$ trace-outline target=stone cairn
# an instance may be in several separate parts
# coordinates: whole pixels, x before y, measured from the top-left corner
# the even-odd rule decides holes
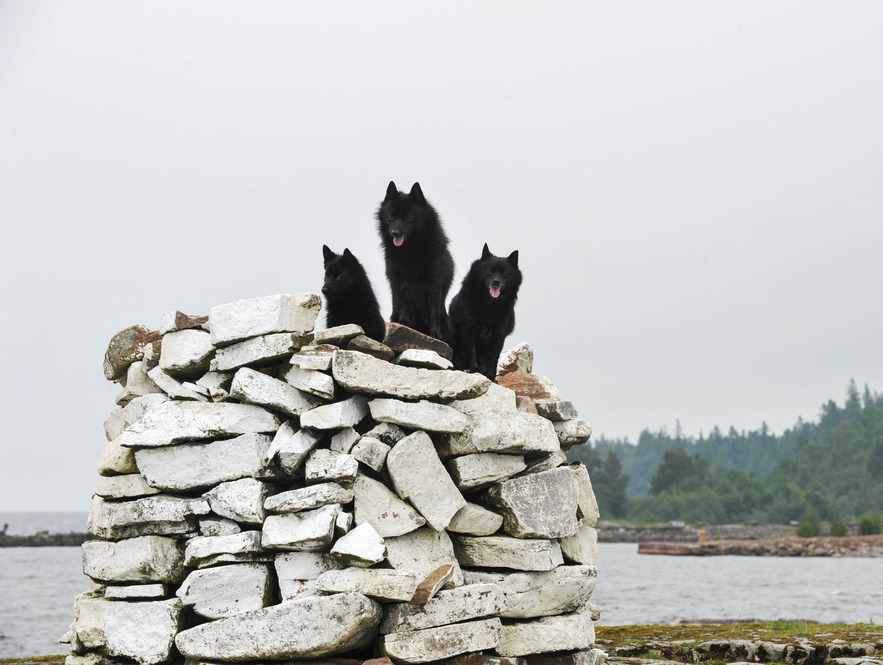
[[[75,599],[75,621],[62,639],[72,647],[67,665],[108,665],[116,663],[316,661],[338,665],[445,662],[451,665],[602,665],[606,654],[593,647],[598,608],[589,602],[595,584],[597,503],[584,465],[566,465],[565,450],[588,440],[592,430],[546,378],[532,374],[532,350],[525,344],[502,356],[498,381],[451,369],[449,346],[410,329],[390,323],[385,344],[372,341],[353,325],[313,332],[322,301],[314,294],[267,296],[214,307],[207,318],[166,312],[158,332],[134,325],[113,337],[105,359],[105,376],[123,386],[104,428],[109,441],[98,462],[99,477],[87,524],[95,539],[82,544],[83,570],[97,585]]]

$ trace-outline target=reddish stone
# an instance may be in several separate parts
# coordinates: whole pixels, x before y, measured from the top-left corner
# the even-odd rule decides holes
[[[409,327],[394,323],[387,323],[387,332],[383,343],[397,354],[408,349],[424,349],[433,351],[449,361],[453,361],[453,352],[450,346],[442,341],[419,332]]]
[[[536,404],[532,398],[522,395],[516,395],[516,402],[517,410],[538,415],[539,415]]]
[[[116,380],[124,375],[129,365],[143,358],[145,345],[158,342],[162,339],[157,331],[152,331],[142,325],[136,324],[125,329],[114,335],[109,344],[104,359],[104,375],[109,380]],[[153,349],[158,354],[158,343]]]
[[[426,604],[440,590],[451,580],[454,572],[454,564],[447,564],[441,566],[428,575],[418,586],[414,595],[410,602],[412,604]]]
[[[371,338],[364,335],[359,335],[352,339],[347,346],[347,350],[362,352],[384,361],[390,361],[395,354],[393,350],[384,344],[382,344]]]
[[[551,381],[545,377],[531,374],[509,373],[511,374],[499,375],[496,378],[496,384],[512,389],[517,395],[531,398],[533,400],[559,400],[558,390]]]
[[[188,315],[179,311],[175,311],[174,316],[174,323],[168,332],[194,328],[202,326],[208,322],[208,316]]]

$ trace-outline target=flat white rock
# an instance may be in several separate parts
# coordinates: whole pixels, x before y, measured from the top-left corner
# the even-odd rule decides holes
[[[364,475],[358,475],[353,484],[355,518],[356,524],[370,523],[383,538],[399,536],[415,530],[425,525],[426,521],[413,507],[400,499],[382,483]]]
[[[210,310],[208,324],[211,331],[211,340],[214,345],[219,346],[248,338],[283,332],[294,333],[303,336],[312,331],[321,306],[321,301],[318,296],[308,293],[283,294],[238,301],[233,303],[217,306]]]
[[[137,361],[128,366],[126,373],[126,379],[125,386],[115,399],[115,403],[121,406],[125,406],[136,398],[152,394],[163,394],[163,390],[158,386],[154,382],[148,375],[147,368],[143,361]]]
[[[322,399],[329,400],[334,398],[334,383],[331,376],[319,371],[307,369],[302,369],[298,367],[292,366],[282,375],[282,379],[298,389],[316,396]]]
[[[451,456],[489,452],[522,454],[526,456],[538,456],[556,452],[559,448],[559,442],[551,422],[534,414],[517,411],[513,412],[496,409],[486,409],[467,414],[469,425],[463,433],[444,435],[441,442],[440,452],[444,456]]]
[[[274,560],[274,565],[281,595],[283,601],[303,596],[319,594],[315,580],[323,573],[330,570],[336,570],[341,567],[329,554],[313,552],[284,552],[277,555]]]
[[[305,463],[305,478],[308,483],[333,482],[352,483],[358,472],[358,463],[351,455],[337,452],[322,448],[311,451]]]
[[[463,400],[457,400],[450,403],[450,406],[464,413],[471,413],[491,409],[495,409],[512,412],[518,411],[517,406],[516,393],[511,389],[500,385],[496,383],[491,383],[488,388],[487,392],[475,398]]]
[[[239,522],[254,524],[261,524],[265,517],[264,503],[269,489],[266,484],[253,478],[240,478],[242,479],[221,483],[203,495],[208,501],[213,512],[218,515]]]
[[[107,586],[105,590],[105,599],[110,600],[159,600],[164,599],[169,595],[167,585],[160,583],[152,584],[140,584],[121,586]]]
[[[208,369],[214,350],[209,333],[198,329],[186,329],[168,333],[163,336],[159,362],[159,367],[165,372],[174,376],[183,375],[190,376],[202,373]]]
[[[313,509],[328,504],[345,504],[351,502],[354,496],[353,490],[332,482],[327,482],[296,489],[285,491],[275,495],[267,497],[264,503],[264,508],[271,513],[287,513]]]
[[[336,541],[331,549],[331,556],[342,565],[360,567],[369,567],[383,561],[386,555],[386,546],[383,538],[370,523],[364,523],[353,529]]]
[[[159,367],[155,367],[147,372],[148,376],[153,382],[157,386],[171,398],[179,400],[209,401],[205,395],[186,386],[180,381]]]
[[[485,488],[499,481],[512,477],[527,468],[523,456],[492,453],[478,453],[455,458],[448,464],[452,478],[460,490],[473,490]]]
[[[496,584],[506,596],[505,608],[497,613],[500,617],[511,618],[528,618],[559,615],[580,610],[589,600],[596,584],[597,568],[593,566],[561,566],[548,572],[522,572],[504,573],[477,571],[465,571],[464,576],[467,584]]]
[[[598,553],[598,543],[596,530],[588,524],[587,520],[581,520],[576,534],[561,539],[561,547],[564,558],[578,564],[588,565],[592,566],[597,565]]]
[[[426,433],[421,431],[414,433],[398,442],[388,455],[386,461],[387,470],[398,494],[403,499],[409,500],[433,528],[440,531],[447,527],[451,518],[467,503],[439,459],[432,441]]]
[[[278,515],[268,515],[263,525],[261,546],[268,549],[282,549],[300,551],[327,551],[333,539],[336,517],[340,509],[339,504],[324,505],[317,509]]]
[[[406,349],[400,353],[394,362],[399,365],[432,369],[451,369],[454,364],[434,351],[427,349]]]
[[[166,446],[137,449],[135,453],[136,464],[149,485],[168,491],[184,491],[212,486],[220,483],[258,475],[265,469],[264,460],[271,443],[271,437],[266,434],[246,434],[233,438],[208,442],[186,443]]]
[[[168,400],[148,411],[139,421],[133,424],[116,439],[117,444],[128,447],[142,447],[165,446],[175,443],[193,440],[217,438],[249,433],[271,433],[276,431],[282,423],[277,416],[258,406],[225,402],[221,403],[205,403]]]
[[[578,485],[578,516],[584,521],[586,526],[593,527],[597,522],[600,516],[600,512],[592,486],[591,479],[585,466],[582,461],[568,466],[574,473],[576,477]]]
[[[253,554],[261,551],[261,531],[252,530],[223,536],[202,536],[193,538],[187,543],[184,554],[186,567],[195,567],[221,555],[230,555]]]
[[[454,515],[448,527],[448,531],[471,535],[482,536],[491,535],[497,532],[502,525],[503,520],[502,516],[478,504],[468,503]]]
[[[445,531],[438,532],[427,526],[397,537],[385,538],[387,549],[387,559],[393,568],[413,573],[421,581],[442,566],[453,565],[452,583],[456,586],[463,585],[463,575],[450,538]]]
[[[384,467],[386,458],[392,448],[378,439],[371,437],[363,436],[352,449],[351,453],[354,458],[359,462],[378,472]]]
[[[218,619],[269,606],[272,596],[271,578],[267,564],[246,564],[229,565],[192,571],[177,590],[176,594],[185,607],[192,607],[196,614],[209,619]]]
[[[339,350],[335,353],[333,363],[333,375],[336,383],[348,391],[377,396],[384,396],[410,400],[433,399],[445,401],[475,397],[487,391],[490,381],[481,375],[449,370],[434,370],[397,366],[360,352]]]
[[[434,597],[424,604],[399,603],[386,607],[380,629],[381,634],[418,630],[501,614],[506,604],[506,598],[501,588],[494,583],[476,583],[438,592]]]
[[[215,356],[211,363],[211,369],[215,372],[226,372],[236,370],[245,366],[262,366],[292,355],[301,347],[304,338],[290,333],[276,333],[252,338],[217,349]]]
[[[352,593],[320,597],[316,596],[295,599],[285,603],[204,624],[179,633],[175,641],[178,649],[186,658],[225,661],[266,660],[280,660],[325,657],[366,647],[375,636],[382,612],[379,604],[363,595]]]
[[[468,423],[467,419],[462,413],[451,407],[423,400],[416,402],[408,402],[387,398],[372,399],[368,404],[373,419],[378,422],[392,423],[406,428],[437,432],[454,433],[464,431]]]
[[[87,526],[89,531],[100,538],[111,539],[129,538],[145,535],[180,535],[194,532],[196,527],[196,517],[210,513],[208,502],[202,499],[191,499],[161,495],[156,495],[128,501],[113,502],[94,496],[91,503]]]
[[[577,529],[578,485],[576,475],[570,468],[562,467],[505,481],[491,487],[487,494],[488,501],[497,508],[504,518],[503,529],[511,535],[521,538],[558,538],[573,535]]]
[[[383,637],[383,650],[386,655],[396,661],[410,664],[423,663],[451,658],[461,654],[480,651],[494,648],[500,640],[501,623],[498,617],[432,628],[416,631],[388,634]]]
[[[319,406],[303,413],[300,420],[301,427],[321,430],[338,429],[355,426],[365,418],[368,414],[367,400],[359,394],[341,402]]]
[[[360,437],[357,431],[352,427],[347,427],[340,430],[333,435],[330,441],[329,448],[333,451],[341,453],[350,453]]]
[[[406,601],[412,599],[418,584],[418,579],[414,574],[397,570],[356,568],[339,569],[321,573],[316,580],[317,589],[324,593],[339,593],[358,592],[378,599],[385,602]]]
[[[158,392],[131,399],[124,407],[112,411],[104,425],[105,432],[108,441],[114,440],[128,427],[142,418],[152,408],[169,399],[165,394]]]
[[[284,472],[292,476],[299,470],[309,454],[322,438],[322,434],[307,430],[296,430],[290,422],[286,422],[280,428],[274,437],[266,458],[268,462],[275,458],[279,460],[279,465]]]
[[[104,477],[100,476],[96,484],[95,494],[104,498],[115,499],[135,498],[159,494],[160,490],[150,486],[139,472],[122,475]]]
[[[157,582],[177,582],[184,578],[184,553],[181,541],[168,537],[158,536],[142,536],[119,541],[89,540],[82,544],[82,556],[83,572],[96,582],[132,582],[136,583]]]
[[[107,443],[100,456],[97,466],[98,473],[102,476],[112,476],[120,474],[129,474],[138,473],[138,468],[136,463],[133,449],[121,446],[116,439]]]
[[[590,648],[595,643],[594,626],[590,613],[575,613],[566,615],[552,616],[503,626],[496,651],[500,656],[514,657],[549,652],[582,650]]]
[[[516,570],[549,571],[563,564],[563,559],[560,546],[557,541],[542,539],[522,539],[505,536],[496,536],[478,537],[462,535],[455,535],[452,540],[457,559],[463,565],[482,568],[508,568]]]

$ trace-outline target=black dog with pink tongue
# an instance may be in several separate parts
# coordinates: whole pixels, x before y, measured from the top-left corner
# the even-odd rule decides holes
[[[514,309],[522,279],[522,274],[518,267],[518,250],[514,251],[507,257],[494,256],[485,243],[481,257],[473,263],[462,283],[461,289],[452,301],[449,310],[451,333],[451,343],[454,353],[454,368],[479,373],[493,380],[496,375],[497,362],[507,336],[513,331],[515,324]]]

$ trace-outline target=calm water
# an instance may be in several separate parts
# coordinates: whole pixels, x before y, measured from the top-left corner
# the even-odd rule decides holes
[[[600,544],[600,575],[593,601],[602,608],[602,625],[738,619],[799,619],[828,622],[883,622],[883,559],[770,558],[728,557],[691,558],[637,555],[636,544]],[[81,573],[80,548],[0,548],[0,659],[63,653],[67,647],[56,642],[71,623],[73,596],[90,588],[92,582]],[[18,514],[0,513],[0,523],[10,523],[9,533],[33,533],[40,530],[61,531],[83,531],[86,517],[84,513]]]

